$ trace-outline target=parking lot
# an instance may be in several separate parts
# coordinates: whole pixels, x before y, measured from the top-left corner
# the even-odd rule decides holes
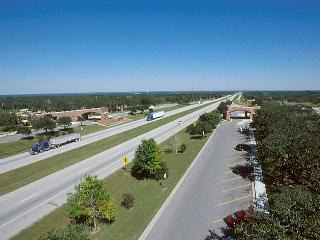
[[[213,222],[213,226],[212,231],[221,236],[222,236],[225,229],[227,227],[225,222],[223,220],[224,217],[237,211],[244,209],[248,209],[252,204],[252,193],[251,170],[248,159],[249,156],[247,152],[243,151],[238,151],[235,149],[231,149],[229,155],[227,159],[225,159],[226,163],[224,168],[220,175],[220,188],[221,186],[220,197],[221,201],[215,205],[217,214],[216,218]],[[237,132],[238,124],[235,124],[236,128],[233,128],[236,136],[234,138],[234,146],[247,142],[245,135]],[[232,120],[237,122],[237,123],[241,123],[241,120]]]
[[[239,210],[246,209],[252,204],[252,190],[249,172],[250,169],[246,166],[248,157],[246,152],[236,150],[235,146],[240,143],[244,143],[247,141],[245,135],[238,133],[239,124],[244,120],[239,119],[235,119],[230,122],[222,122],[220,126],[212,137],[181,185],[168,205],[156,222],[154,226],[151,230],[147,238],[152,240],[163,239],[182,239],[186,240],[203,239],[217,239],[218,236],[222,236],[227,226],[223,220],[224,217]]]

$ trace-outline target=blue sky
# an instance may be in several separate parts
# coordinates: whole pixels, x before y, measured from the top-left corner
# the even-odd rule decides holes
[[[272,1],[224,0],[196,1],[134,0],[128,1],[62,0],[47,1],[19,0],[0,0],[0,94],[83,92],[162,90],[279,90],[320,89],[320,2],[309,0]]]

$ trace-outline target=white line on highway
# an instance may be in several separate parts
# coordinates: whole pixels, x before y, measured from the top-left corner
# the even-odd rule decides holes
[[[34,193],[36,194],[33,194],[30,196],[18,202],[20,203],[28,200],[37,195],[39,193]]]
[[[58,196],[64,192],[70,189],[70,188],[74,188],[73,187],[74,186],[69,187],[61,192],[48,199],[41,203],[37,205],[25,212],[12,219],[6,223],[5,223],[2,225],[0,227],[1,228],[11,223],[19,218],[32,211],[38,207],[46,203],[52,199],[56,198]]]

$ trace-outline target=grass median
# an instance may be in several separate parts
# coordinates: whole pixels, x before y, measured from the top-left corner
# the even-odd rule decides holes
[[[30,149],[32,145],[36,143],[36,138],[25,138],[23,139],[22,139],[5,143],[1,143],[0,146],[0,162],[2,158],[4,158],[8,157],[21,153],[26,152]],[[108,127],[95,124],[93,125],[83,126],[81,131],[80,127],[74,128],[74,132],[80,132],[82,136],[99,131],[106,129]]]
[[[118,203],[118,214],[113,224],[100,225],[101,230],[90,238],[94,239],[109,240],[113,239],[122,240],[137,240],[166,199],[209,138],[210,134],[205,138],[193,138],[183,130],[176,134],[180,142],[185,144],[187,147],[185,152],[175,154],[173,148],[173,139],[170,138],[162,143],[159,147],[165,152],[165,159],[169,170],[169,174],[167,180],[163,180],[159,182],[152,180],[138,180],[130,175],[130,171],[131,163],[127,170],[120,169],[108,177],[104,179],[104,187]],[[30,227],[24,230],[12,239],[17,240],[21,240],[38,239],[40,235],[49,230],[55,230],[66,227],[70,220],[64,214],[63,207],[60,207]],[[130,210],[124,209],[120,204],[122,194],[127,192],[133,193],[134,199],[134,207]],[[171,148],[173,151],[166,151]]]
[[[95,142],[57,155],[31,164],[0,174],[0,195],[10,192],[41,178],[88,158],[113,147],[124,142],[168,123],[193,112],[209,105],[209,103],[201,106],[188,110],[182,112],[136,128],[103,139]]]

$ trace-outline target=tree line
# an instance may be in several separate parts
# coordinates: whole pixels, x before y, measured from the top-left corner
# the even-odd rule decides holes
[[[274,102],[272,101],[283,102],[294,103],[318,105],[320,104],[320,91],[266,91],[262,91],[256,92],[252,91],[250,92],[246,92],[243,94],[244,98],[249,99],[255,100],[255,103],[260,106],[261,105],[265,102]]]
[[[41,95],[33,96],[35,95],[13,96],[0,96],[0,109],[7,110],[14,110],[25,109],[27,108],[32,111],[44,111],[48,112],[53,111],[65,111],[84,108],[108,107],[110,111],[118,111],[120,106],[124,106],[129,109],[131,107],[145,106],[156,105],[166,103],[173,103],[186,104],[192,101],[197,101],[204,99],[218,98],[231,92],[215,92],[209,91],[207,92],[156,92],[136,94],[128,93],[83,94],[57,95]]]
[[[319,216],[320,208],[320,116],[310,109],[294,106],[282,105],[278,103],[270,102],[263,105],[254,118],[253,124],[257,145],[257,159],[262,168],[264,180],[266,184],[269,201],[269,213],[255,213],[252,218],[252,224],[248,224],[242,223],[236,227],[234,232],[236,239],[320,239],[320,220]]]

